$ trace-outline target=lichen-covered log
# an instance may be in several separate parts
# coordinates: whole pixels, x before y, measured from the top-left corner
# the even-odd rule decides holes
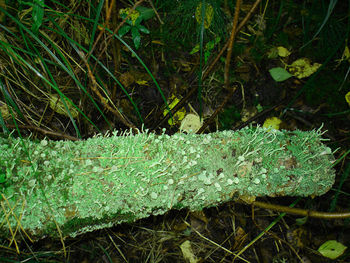
[[[246,128],[236,132],[226,131],[202,135],[188,134],[156,135],[145,132],[136,135],[124,134],[120,135],[114,134],[108,137],[100,136],[78,142],[44,140],[36,142],[30,140],[8,139],[0,138],[0,166],[1,184],[0,236],[8,237],[22,231],[35,238],[47,236],[58,237],[58,227],[63,236],[71,236],[123,222],[129,222],[152,215],[163,214],[169,210],[185,208],[197,210],[243,196],[298,196],[321,195],[330,189],[334,181],[335,174],[330,164],[334,161],[331,149],[321,143],[320,131],[301,132],[273,131],[268,132],[261,128]]]

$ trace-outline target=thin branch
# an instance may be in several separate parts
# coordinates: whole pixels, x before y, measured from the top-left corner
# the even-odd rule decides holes
[[[228,44],[229,42],[227,49],[227,54],[225,63],[224,76],[224,85],[225,89],[229,89],[230,80],[229,75],[229,71],[232,54],[232,49],[234,41],[236,34],[236,29],[237,27],[239,14],[241,2],[243,0],[237,0],[236,3],[234,16],[232,29],[229,41]]]
[[[220,51],[218,55],[216,57],[211,63],[206,70],[203,75],[203,79],[205,79],[210,73],[213,69],[217,62],[220,58],[227,48],[229,43],[229,40],[228,40]],[[256,9],[261,0],[256,0],[256,1],[249,12],[248,13],[238,26],[236,30],[236,34],[242,29]]]
[[[350,212],[324,212],[309,210],[297,208],[293,208],[291,207],[267,203],[258,201],[255,201],[251,204],[254,206],[274,211],[297,215],[301,216],[305,216],[309,217],[327,219],[341,219],[350,218]]]
[[[88,70],[88,74],[90,78],[92,83],[91,88],[94,92],[99,98],[101,103],[104,107],[110,111],[125,125],[130,128],[136,129],[136,126],[129,120],[124,116],[120,112],[117,108],[115,109],[111,107],[108,103],[107,99],[103,96],[102,95],[98,89],[98,85],[94,76],[92,72],[88,62],[85,56],[82,51],[79,54],[82,59],[84,62]]]
[[[78,141],[79,139],[79,138],[71,136],[61,133],[47,130],[36,126],[30,125],[17,125],[17,127],[21,129],[25,129],[37,131],[45,135],[56,136],[54,137],[62,138],[73,141]],[[15,125],[11,124],[6,124],[7,127],[13,129],[17,128],[16,127]]]
[[[122,26],[130,16],[132,12],[133,11],[135,10],[137,6],[141,4],[145,0],[141,0],[137,2],[136,2],[132,8],[131,8],[129,13],[116,28],[110,36],[106,38],[105,43],[105,45],[103,49],[97,57],[93,72],[95,70],[97,63],[97,62],[102,54],[106,51],[109,46],[110,43],[113,38],[113,35],[117,33]],[[94,44],[92,48],[86,57],[89,58],[90,54],[91,55],[97,44],[99,39],[97,39]]]

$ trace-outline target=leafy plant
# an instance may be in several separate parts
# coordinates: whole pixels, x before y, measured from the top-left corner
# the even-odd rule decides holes
[[[0,184],[7,182],[6,181],[6,174],[2,172],[0,174]]]
[[[207,63],[208,59],[212,53],[213,50],[216,45],[220,42],[221,38],[219,36],[212,40],[206,43],[204,50],[204,62]],[[199,50],[200,52],[200,46],[198,43],[191,51],[190,53],[191,55],[197,53]]]
[[[131,34],[135,48],[137,49],[140,47],[141,43],[141,33],[148,34],[151,32],[144,26],[140,24],[145,20],[149,19],[154,16],[154,13],[152,9],[147,8],[143,7],[140,7],[136,9],[138,10],[131,10],[130,8],[122,9],[120,11],[120,15],[122,19],[126,19],[126,23],[122,26],[118,32],[119,36],[122,37],[128,33],[129,32],[131,32]]]
[[[41,26],[43,22],[44,15],[45,9],[44,11],[45,4],[44,0],[35,0],[23,1],[21,0],[17,2],[19,6],[19,10],[23,10],[23,14],[30,14],[30,10],[31,12],[31,22],[32,24],[31,29],[34,34],[37,34],[39,29]],[[14,8],[14,6],[12,6],[16,3],[13,1],[13,3],[9,3],[9,7]]]

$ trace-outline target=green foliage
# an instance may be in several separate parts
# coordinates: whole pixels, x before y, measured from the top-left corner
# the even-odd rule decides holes
[[[215,39],[210,41],[206,43],[204,50],[204,62],[207,63],[208,59],[210,56],[215,46],[219,43],[221,39],[220,37],[216,37]],[[196,53],[200,50],[200,46],[198,43],[191,51],[190,53],[191,55]]]
[[[176,43],[184,47],[189,50],[199,42],[199,37],[201,29],[201,25],[196,18],[196,12],[202,8],[198,7],[204,2],[207,9],[209,5],[212,9],[212,20],[211,20],[204,16],[204,22],[207,28],[203,33],[204,34],[203,38],[210,41],[218,37],[224,40],[226,31],[226,17],[221,8],[222,1],[218,0],[205,0],[179,1],[174,5],[174,0],[159,1],[158,8],[165,12],[166,16],[164,20],[165,24],[162,28],[162,35],[164,42],[169,43],[171,48]]]
[[[8,8],[8,10],[13,9],[13,10],[17,9],[22,11],[24,14],[29,13],[27,14],[31,14],[31,22],[32,26],[31,29],[34,34],[37,34],[39,29],[41,26],[43,22],[44,18],[44,13],[45,1],[43,0],[30,0],[24,1],[20,0],[16,2],[14,1],[9,1],[8,6],[12,8]],[[25,15],[21,18],[25,18]]]
[[[151,33],[150,32],[147,28],[140,24],[144,21],[151,18],[155,15],[152,9],[143,7],[142,6],[136,9],[137,10],[132,11],[129,9],[122,9],[120,13],[122,19],[125,19],[129,13],[129,18],[127,19],[125,23],[120,29],[118,33],[121,38],[129,32],[131,32],[131,34],[135,48],[137,49],[140,47],[141,43],[141,33],[147,34]]]
[[[323,65],[310,77],[297,94],[291,101],[290,106],[300,95],[305,95],[307,104],[314,106],[318,106],[325,103],[334,111],[344,111],[346,105],[344,101],[344,94],[337,91],[344,81],[348,67],[348,64],[344,69],[343,65],[335,69],[333,61],[341,57],[344,44],[349,35],[350,28],[349,21],[346,17],[344,10],[348,10],[348,1],[305,1],[302,6],[294,1],[289,0],[275,1],[276,4],[274,8],[267,8],[266,15],[267,26],[264,36],[257,39],[264,40],[265,46],[272,42],[276,46],[281,45],[286,47],[299,57],[305,57],[316,63]],[[257,54],[264,55],[263,46],[257,42],[253,49]]]
[[[280,82],[284,81],[288,79],[293,76],[285,69],[280,67],[275,67],[277,68],[271,68],[269,71],[271,76],[276,82]]]
[[[6,182],[6,174],[0,171],[0,184],[2,184]]]
[[[83,107],[96,107],[96,114],[100,113],[110,128],[111,125],[101,108],[101,101],[96,101],[96,95],[92,95],[86,85],[86,81],[74,67],[78,64],[76,58],[89,53],[92,49],[97,28],[100,24],[103,1],[99,2],[96,7],[91,5],[91,18],[70,13],[69,8],[60,3],[57,7],[60,11],[43,12],[51,7],[45,6],[43,1],[39,0],[35,1],[25,1],[13,2],[6,6],[7,10],[0,6],[0,10],[6,17],[3,27],[7,32],[0,41],[0,49],[5,60],[11,61],[12,67],[7,67],[7,72],[0,81],[0,91],[1,99],[12,108],[14,113],[22,120],[26,118],[17,105],[16,96],[26,99],[33,96],[34,104],[44,101],[48,102],[52,96],[59,96],[65,115],[69,117],[78,137],[81,136],[76,119],[84,119],[99,131],[98,127],[85,114],[82,105],[78,107],[77,102],[83,94],[86,99]],[[105,88],[101,75],[112,80],[112,86],[117,83],[130,101],[142,123],[142,118],[136,104],[115,76],[107,66],[105,61],[100,60],[92,54],[87,58],[90,64],[96,63],[97,67],[94,78],[101,85],[106,101],[112,105],[114,104],[109,96],[112,93]],[[139,24],[155,15],[152,8],[138,7],[137,9],[139,20],[135,21],[135,26],[129,30],[138,46],[140,42],[140,33],[149,33],[148,29]],[[63,81],[72,85],[69,97],[62,87],[62,78],[68,78]],[[3,130],[7,132],[4,119],[0,115],[0,124]],[[7,85],[7,83],[15,83],[23,87],[19,90],[17,85]],[[16,80],[14,76],[26,76],[20,80]],[[144,67],[146,66],[135,52],[137,58]],[[121,39],[115,35],[125,46],[128,45]],[[42,123],[42,120],[32,120],[36,123]],[[79,40],[83,33],[84,41]],[[74,113],[69,109],[73,109],[80,115]],[[157,89],[161,92],[158,84],[156,83]],[[15,66],[16,74],[12,74]],[[107,29],[108,34],[114,34]],[[20,10],[16,14],[13,10]],[[11,27],[6,26],[11,23]],[[153,75],[152,79],[156,82]],[[150,73],[148,69],[145,70]]]
[[[3,163],[0,163],[0,194],[3,193],[5,193],[7,189],[10,185],[10,184],[14,182],[11,181],[11,177],[12,171],[11,173],[11,168],[7,167],[4,166]]]
[[[343,243],[338,242],[335,240],[329,240],[324,243],[318,248],[318,252],[320,252],[323,256],[334,260],[343,254],[347,248],[347,247],[342,244]]]
[[[43,21],[44,13],[44,0],[35,0],[34,3],[32,13],[33,24],[32,27],[32,31],[37,34],[40,27]]]
[[[303,45],[306,46],[310,44],[320,33],[327,24],[327,23],[331,16],[338,0],[330,0],[327,9],[325,3],[322,5],[316,4],[315,6],[315,2],[314,0],[311,7],[311,11],[313,8],[312,14],[315,16],[311,16],[311,20],[310,18],[306,20],[306,24],[307,26],[304,31],[304,37],[305,35],[309,39],[307,43]],[[309,15],[306,8],[304,14],[305,14]],[[308,34],[312,34],[312,37],[308,36],[306,35]],[[311,30],[308,30],[308,27],[311,28]],[[316,33],[314,31],[317,29]],[[329,41],[329,39],[326,40]]]

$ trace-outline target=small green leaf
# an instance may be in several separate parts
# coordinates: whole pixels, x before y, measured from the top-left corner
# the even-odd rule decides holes
[[[0,183],[2,183],[6,182],[6,174],[2,173],[0,173]]]
[[[191,51],[190,53],[191,55],[197,53],[199,50],[200,48],[198,43]]]
[[[131,32],[133,41],[136,49],[138,49],[140,46],[141,38],[140,33],[136,27],[132,27]]]
[[[208,60],[208,59],[210,56],[211,52],[209,51],[205,51],[204,55],[205,61],[206,64]]]
[[[323,256],[331,259],[335,259],[343,254],[347,247],[340,243],[335,240],[328,240],[319,247],[318,252],[320,252]]]
[[[259,111],[259,113],[263,111],[263,108],[260,103],[256,106],[258,113]]]
[[[150,32],[147,28],[141,25],[140,25],[136,28],[138,28],[140,32],[147,34],[151,33]]]
[[[136,9],[140,14],[140,18],[141,16],[143,20],[147,20],[155,16],[155,13],[153,9],[152,8],[148,8],[143,6],[140,6],[136,7]]]
[[[126,25],[125,25],[121,27],[118,32],[118,34],[121,38],[123,36],[130,31],[131,27],[132,26]]]
[[[32,29],[35,34],[37,34],[40,27],[42,23],[44,14],[44,9],[43,4],[44,6],[44,0],[35,0],[33,5],[32,14],[32,21],[33,19]]]
[[[140,16],[138,17],[137,18],[134,22],[134,25],[138,27],[139,25],[140,27],[140,25],[143,20],[144,19]]]
[[[305,224],[308,220],[308,218],[306,215],[305,217],[299,218],[296,219],[296,224],[300,226]]]
[[[293,76],[288,71],[283,68],[279,67],[277,67],[269,70],[271,77],[277,82],[281,82],[286,80]]]
[[[214,48],[215,44],[215,42],[213,41],[211,41],[207,43],[206,46],[206,50],[212,50]]]

